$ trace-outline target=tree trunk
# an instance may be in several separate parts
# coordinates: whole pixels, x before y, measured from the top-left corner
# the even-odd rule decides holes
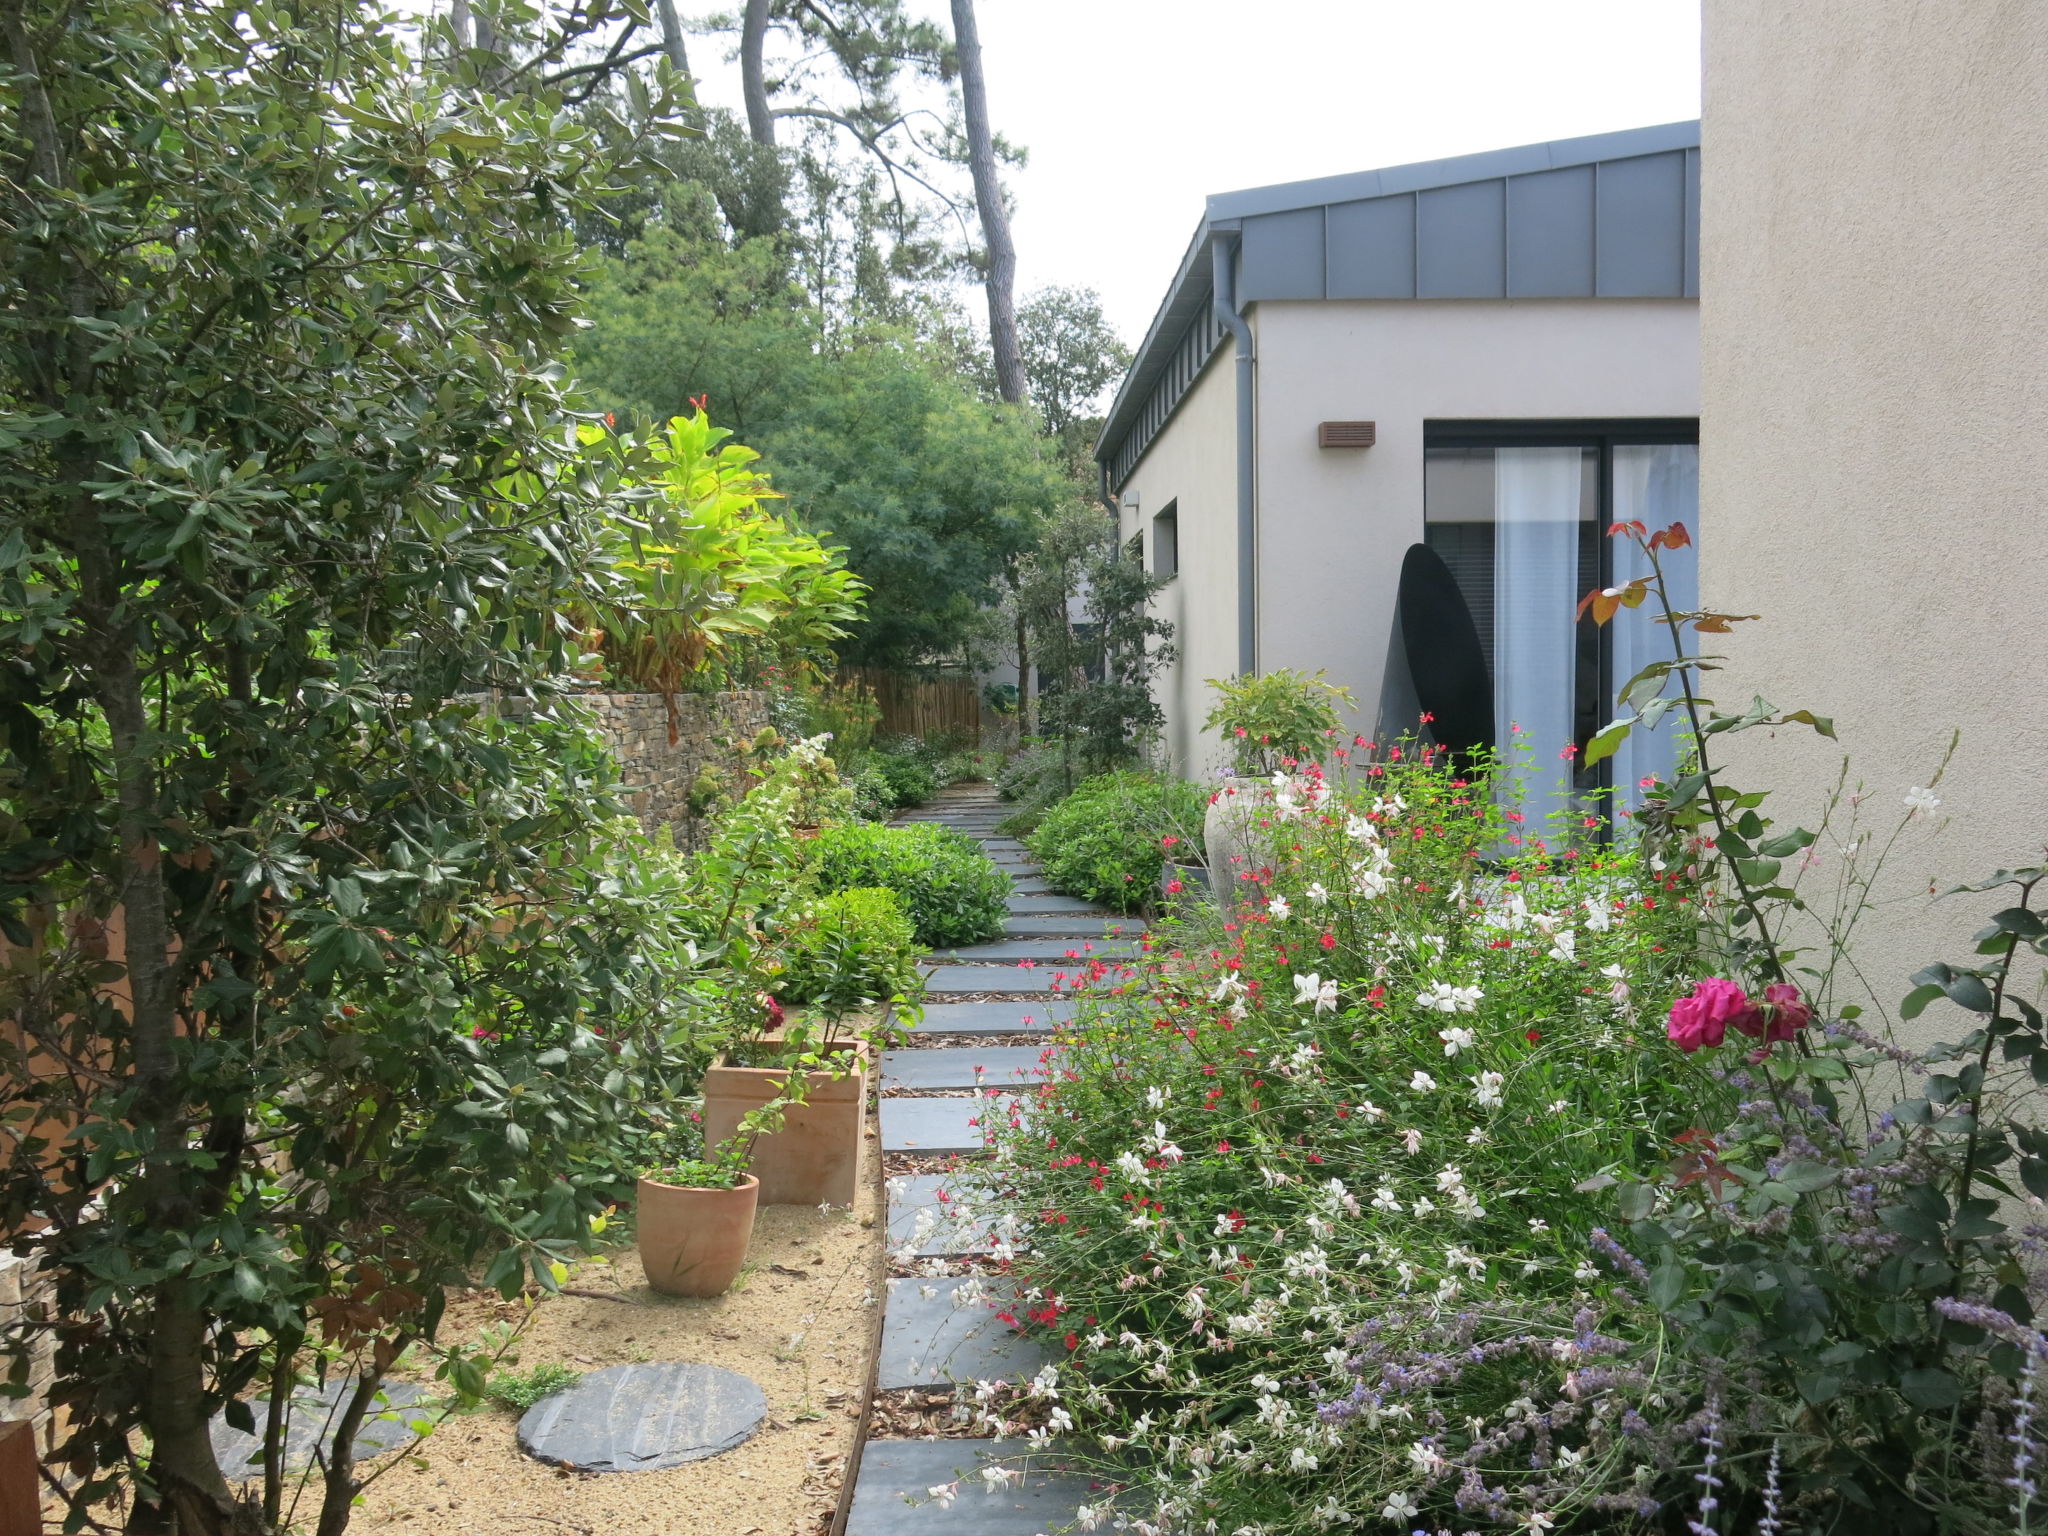
[[[659,0],[658,11],[664,47],[669,63],[677,73],[688,77],[690,73],[682,25],[673,0]]]
[[[772,149],[775,144],[774,122],[765,81],[763,53],[772,0],[747,0],[743,16],[740,50],[743,94],[750,138],[758,145]]]
[[[474,46],[474,38],[470,0],[452,0],[450,16],[451,27],[459,47],[467,51]]]
[[[1022,403],[1027,395],[1015,307],[1016,254],[999,181],[973,0],[951,0],[970,166],[986,251],[984,282],[989,314],[992,352],[1000,398],[1009,403]]]
[[[1018,672],[1018,719],[1020,744],[1032,734],[1033,697],[1029,627],[1026,616],[1020,604],[1016,619],[1016,648]]]
[[[379,1390],[382,1377],[382,1369],[372,1369],[359,1376],[333,1431],[333,1441],[327,1453],[322,1505],[314,1536],[343,1536],[353,1512],[353,1502],[356,1492],[354,1445]]]

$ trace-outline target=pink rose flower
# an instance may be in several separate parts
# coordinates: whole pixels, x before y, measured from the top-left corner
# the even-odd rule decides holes
[[[1721,978],[1706,978],[1697,983],[1692,993],[1676,1001],[1671,1008],[1667,1025],[1667,1035],[1683,1052],[1692,1053],[1703,1047],[1716,1047],[1723,1043],[1729,1023],[1737,1023],[1745,1012],[1755,1011],[1746,994],[1738,984]]]
[[[1754,1038],[1760,1038],[1767,1044],[1791,1040],[1799,1030],[1807,1026],[1812,1018],[1812,1007],[1801,1000],[1797,986],[1782,983],[1766,986],[1762,1002],[1750,1004],[1743,1015],[1731,1021],[1737,1029]]]

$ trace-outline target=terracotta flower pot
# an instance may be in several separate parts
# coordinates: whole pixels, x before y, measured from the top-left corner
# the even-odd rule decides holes
[[[867,1079],[866,1047],[844,1042],[824,1048],[829,1052],[850,1054],[854,1068],[843,1077],[820,1071],[809,1072],[806,1102],[787,1111],[782,1131],[757,1138],[749,1165],[761,1184],[761,1204],[851,1204],[856,1196],[864,1126]],[[790,1073],[778,1067],[743,1067],[720,1063],[707,1069],[703,1080],[705,1145],[715,1148],[734,1133],[742,1116],[779,1095]]]
[[[662,1294],[687,1297],[710,1297],[724,1294],[736,1278],[746,1256],[760,1191],[760,1180],[750,1175],[731,1190],[673,1185],[642,1177],[637,1184],[637,1219],[638,1247],[648,1284]]]

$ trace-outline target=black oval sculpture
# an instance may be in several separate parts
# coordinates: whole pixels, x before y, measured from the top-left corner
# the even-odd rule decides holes
[[[1408,548],[1402,566],[1398,599],[1398,621],[1415,695],[1422,711],[1435,717],[1429,727],[1438,743],[1460,755],[1490,750],[1494,747],[1494,711],[1491,679],[1472,615],[1452,573],[1438,553],[1418,542]]]

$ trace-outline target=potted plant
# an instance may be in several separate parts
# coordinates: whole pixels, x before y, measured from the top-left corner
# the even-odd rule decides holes
[[[757,1138],[778,1122],[785,1105],[778,1101],[757,1107],[706,1153],[704,1139],[687,1120],[656,1127],[645,1144],[636,1189],[637,1244],[648,1285],[662,1294],[686,1297],[715,1297],[728,1291],[744,1263],[760,1193],[760,1180],[747,1170]]]
[[[760,1181],[761,1204],[851,1204],[857,1195],[869,1069],[875,1049],[900,1036],[912,1012],[899,998],[856,1027],[842,1013],[791,1022],[775,997],[761,995],[760,1027],[732,1041],[704,1075],[704,1133],[712,1142],[734,1135],[750,1112],[773,1103],[782,1106],[778,1127],[759,1136],[752,1146],[751,1168]]]
[[[1207,680],[1218,699],[1203,725],[1219,734],[1232,758],[1210,800],[1203,833],[1210,883],[1226,913],[1235,911],[1242,900],[1236,876],[1243,869],[1257,819],[1270,808],[1270,798],[1260,795],[1267,783],[1290,768],[1323,760],[1339,730],[1338,706],[1351,707],[1355,702],[1348,689],[1329,683],[1321,671],[1311,674],[1292,669],[1279,669],[1259,675]]]

